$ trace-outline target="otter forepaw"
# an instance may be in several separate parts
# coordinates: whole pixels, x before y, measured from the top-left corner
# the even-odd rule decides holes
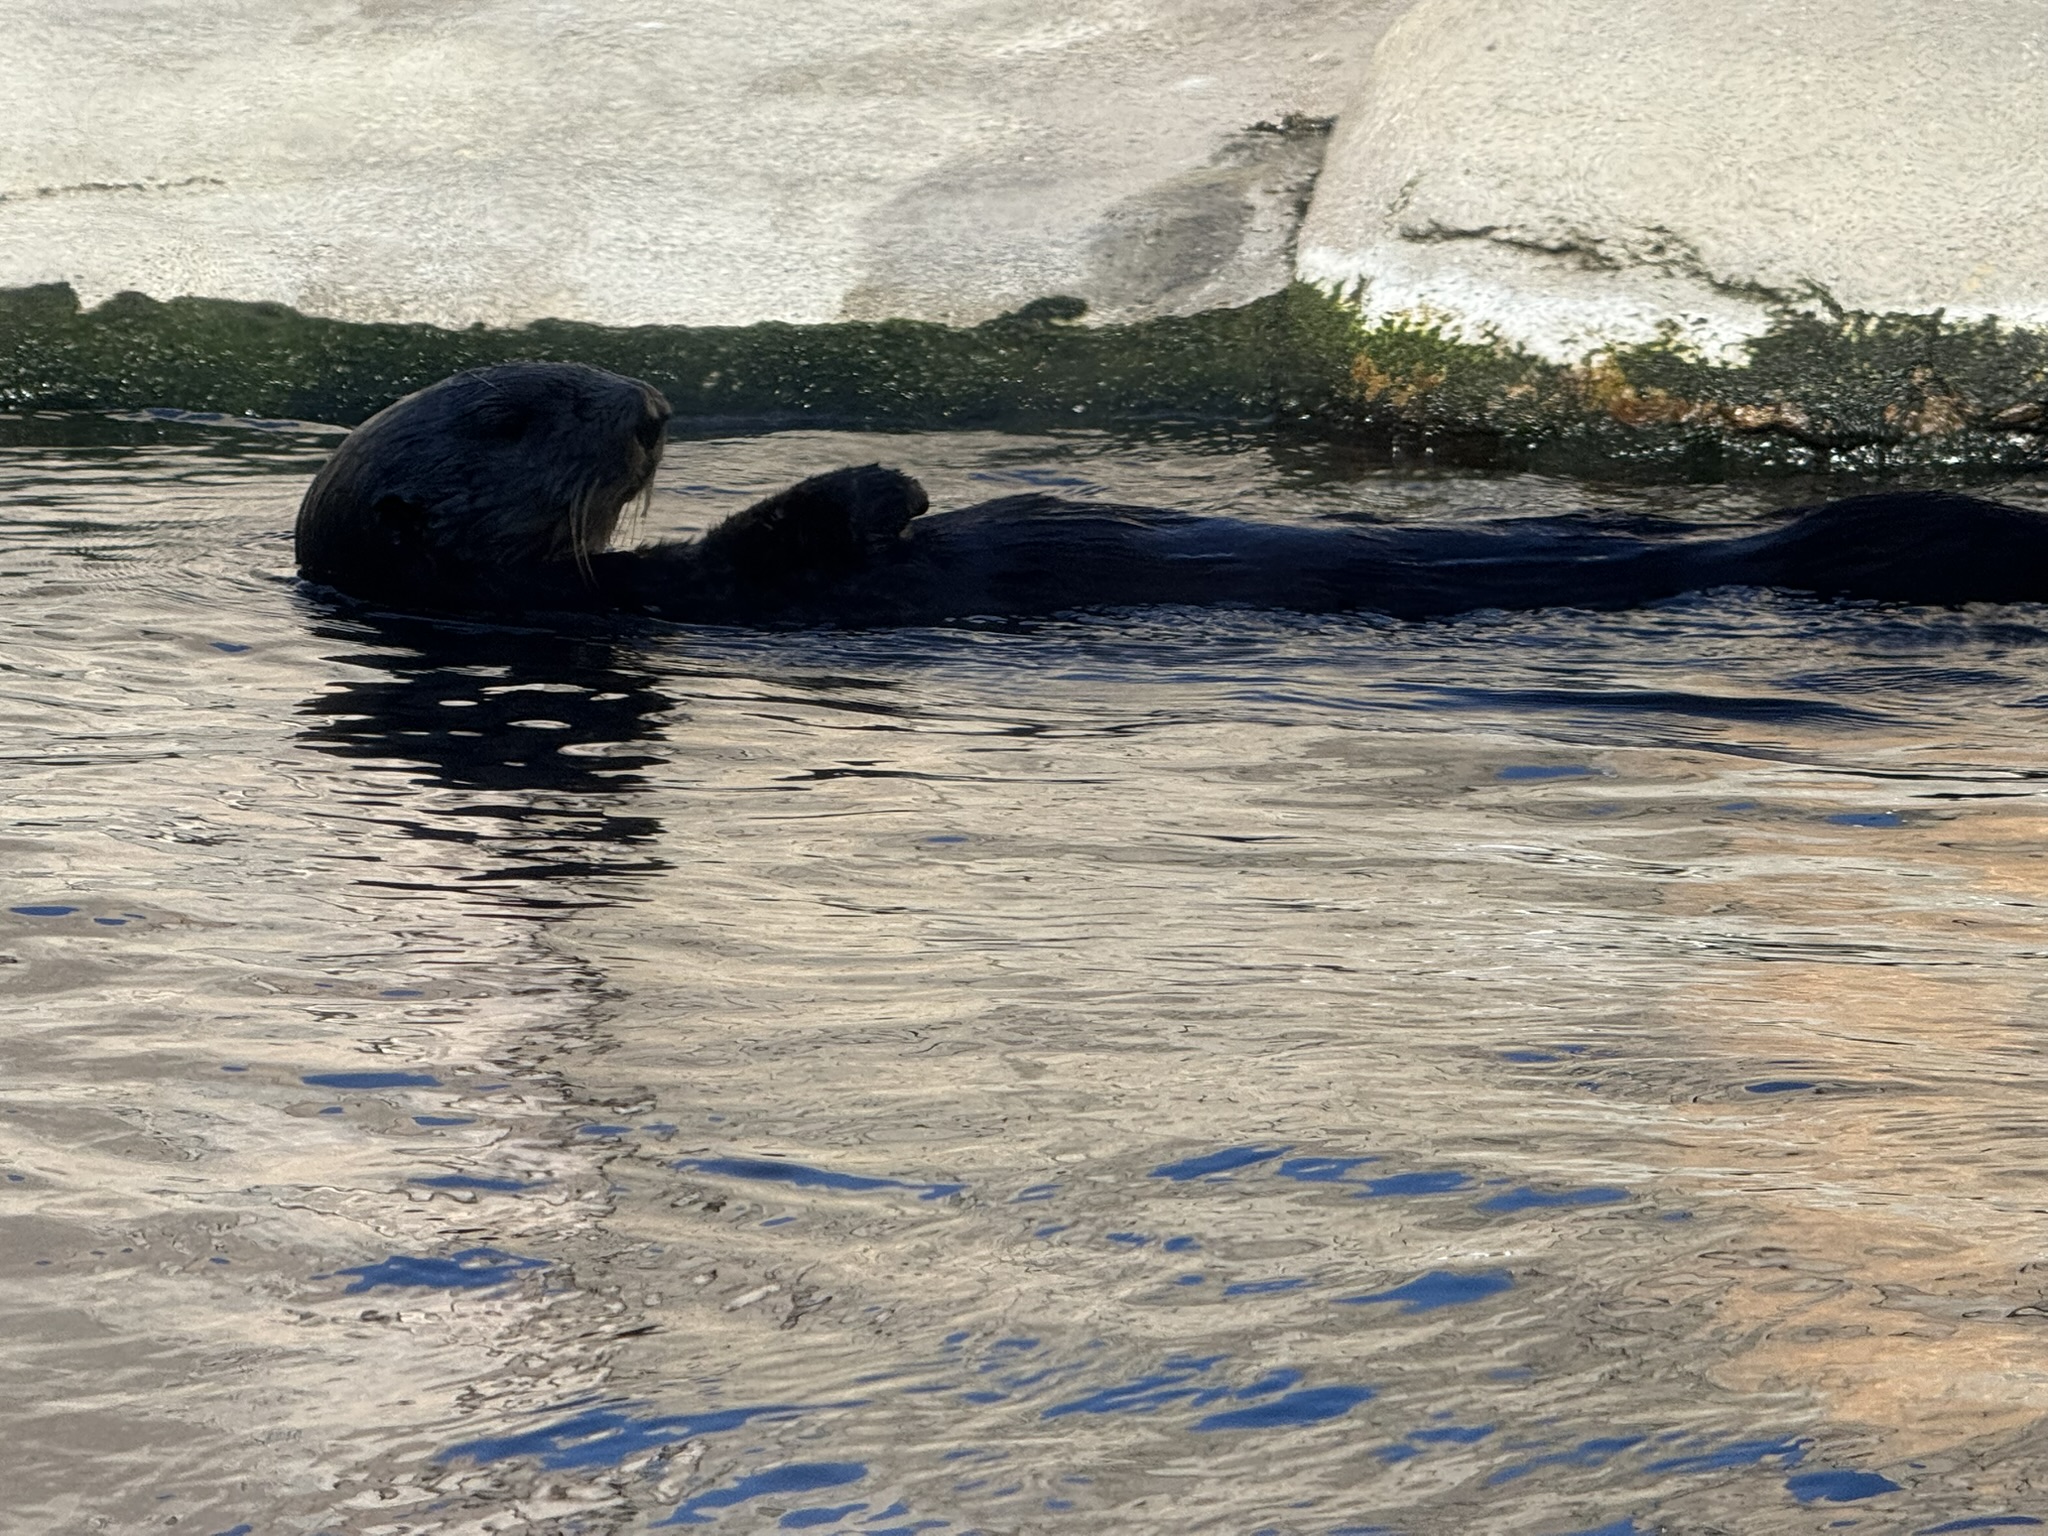
[[[928,510],[929,500],[918,481],[898,471],[873,464],[846,468],[811,477],[739,513],[712,528],[701,541],[705,555],[726,564],[740,578],[751,583],[773,586],[810,579],[846,577],[883,554],[903,533],[912,519]]]

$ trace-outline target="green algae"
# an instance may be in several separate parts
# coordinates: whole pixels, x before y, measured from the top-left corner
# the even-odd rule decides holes
[[[1045,300],[971,329],[907,321],[796,326],[610,328],[556,320],[503,329],[348,323],[305,316],[283,306],[120,294],[87,312],[65,285],[0,291],[0,410],[111,410],[161,407],[352,424],[403,394],[463,368],[520,358],[588,362],[646,379],[665,392],[683,424],[788,425],[802,423],[887,427],[1088,424],[1177,416],[1210,419],[1268,419],[1282,415],[1327,416],[1338,406],[1353,326],[1347,314],[1307,289],[1294,289],[1243,308],[1114,328],[1075,326],[1079,301]]]
[[[1984,320],[1957,324],[1937,315],[1877,315],[1785,309],[1735,362],[1710,361],[1675,339],[1611,350],[1562,366],[1495,342],[1474,342],[1429,319],[1397,319],[1361,330],[1352,367],[1353,407],[1362,418],[1421,447],[1438,438],[1458,441],[1505,467],[1690,479],[1822,472],[1951,480],[2033,470],[2048,464],[2048,335]]]
[[[323,320],[277,305],[122,293],[87,311],[66,285],[0,291],[0,411],[127,411],[160,408],[351,425],[401,395],[459,369],[523,357],[589,362],[647,379],[669,396],[682,431],[761,430],[803,424],[868,428],[1123,426],[1155,421],[1250,422],[1354,440],[1389,458],[1600,476],[1681,480],[1821,472],[1955,479],[2039,469],[2048,458],[2048,335],[1983,321],[1786,309],[1738,362],[1708,361],[1673,338],[1559,365],[1423,318],[1365,324],[1343,299],[1301,284],[1243,307],[1119,326],[1085,326],[1081,301],[1056,296],[966,329],[911,321],[729,327],[607,327],[560,321],[464,330]]]

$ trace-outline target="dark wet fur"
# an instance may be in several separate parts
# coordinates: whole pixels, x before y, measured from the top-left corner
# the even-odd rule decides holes
[[[721,551],[725,524],[702,542],[601,556],[596,569],[604,598],[619,607],[687,621],[753,624],[891,625],[1141,604],[1227,605],[1311,612],[1363,610],[1416,619],[1490,608],[1624,609],[1706,588],[1744,585],[1932,605],[2048,599],[2048,517],[1978,498],[1935,491],[1865,495],[1795,514],[1761,532],[1737,537],[1653,537],[1586,518],[1523,519],[1452,527],[1334,522],[1259,522],[1026,495],[912,520],[924,497],[913,481],[871,467],[837,473],[829,488],[859,486],[842,506],[815,481],[785,492],[826,526],[786,542],[757,537],[737,562]],[[880,537],[877,510],[885,475],[896,481],[901,535]],[[830,558],[806,563],[818,547]]]
[[[648,483],[668,408],[650,388],[597,370],[530,364],[463,375],[398,404],[353,435],[309,491],[299,526],[303,574],[364,598],[415,608],[457,612],[629,611],[690,623],[887,626],[1147,604],[1228,605],[1312,612],[1362,610],[1415,619],[1487,608],[1624,608],[1726,584],[1776,587],[1828,596],[1939,605],[2048,599],[2048,516],[1973,497],[1943,492],[1883,492],[1816,507],[1743,537],[1653,536],[1575,517],[1450,526],[1251,521],[1025,494],[933,516],[916,481],[875,464],[807,479],[712,528],[701,540],[595,553],[589,539]]]
[[[302,575],[361,597],[419,610],[520,607],[536,591],[589,584],[589,562],[608,544],[625,508],[646,493],[661,455],[670,407],[650,385],[573,363],[517,363],[461,373],[396,402],[353,431],[308,488],[297,521],[296,552]]]

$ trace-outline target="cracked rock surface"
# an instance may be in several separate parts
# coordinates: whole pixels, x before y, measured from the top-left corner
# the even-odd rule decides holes
[[[1385,34],[1340,117],[1300,242],[1299,271],[1308,281],[1363,287],[1369,317],[1426,311],[1561,362],[1606,345],[1648,342],[1672,330],[1712,356],[1766,330],[1780,306],[1999,318],[2034,327],[2048,320],[2048,170],[2028,148],[2048,137],[2048,13],[2026,0],[1988,0],[1963,8],[1921,0],[1731,0],[1711,6],[1613,5],[1600,0],[1419,0]]]
[[[228,0],[201,8],[154,0],[84,11],[53,0],[9,6],[9,47],[0,51],[0,287],[68,281],[90,305],[119,290],[279,303],[344,320],[513,325],[545,317],[621,326],[908,318],[971,325],[1048,295],[1080,296],[1105,320],[1244,303],[1289,282],[1293,239],[1325,138],[1322,130],[1398,0],[868,0],[766,11],[752,0],[713,0],[683,8],[650,0],[536,6],[515,0]]]

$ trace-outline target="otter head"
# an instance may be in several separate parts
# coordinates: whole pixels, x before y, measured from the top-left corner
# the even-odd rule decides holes
[[[590,556],[606,547],[626,505],[647,492],[661,454],[670,407],[654,388],[633,379],[576,364],[523,362],[478,369],[453,376],[394,403],[355,429],[320,472],[301,501],[295,548],[302,575],[362,597],[449,608],[486,605],[497,595],[545,584],[547,577],[588,578]]]

